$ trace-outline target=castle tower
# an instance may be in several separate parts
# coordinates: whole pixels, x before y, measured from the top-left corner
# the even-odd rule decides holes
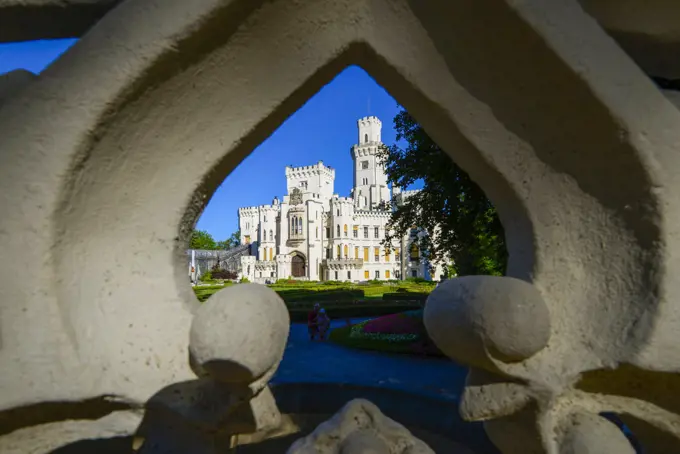
[[[335,170],[330,167],[324,165],[320,160],[317,164],[309,166],[295,167],[287,166],[285,170],[286,174],[287,186],[288,195],[292,193],[293,189],[298,189],[304,194],[310,193],[314,194],[318,194],[325,199],[329,199],[334,194],[334,188]]]
[[[354,167],[354,181],[352,194],[354,199],[355,207],[360,210],[373,210],[382,202],[389,202],[390,197],[384,165],[375,157],[382,145],[381,138],[382,123],[377,117],[371,116],[358,119],[358,144],[354,145],[351,150]]]

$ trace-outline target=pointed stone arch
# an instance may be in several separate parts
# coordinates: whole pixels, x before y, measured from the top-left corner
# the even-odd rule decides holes
[[[473,2],[385,0],[305,0],[300,2],[151,0],[122,3],[47,71],[28,93],[8,102],[0,113],[2,127],[17,133],[0,136],[0,149],[13,151],[0,156],[0,191],[25,205],[4,222],[1,248],[5,254],[0,285],[11,297],[3,302],[2,333],[15,333],[30,325],[41,337],[3,340],[3,362],[37,350],[72,372],[53,377],[49,363],[20,362],[0,382],[0,388],[16,391],[0,402],[0,408],[43,398],[40,390],[53,389],[51,397],[66,400],[109,394],[141,403],[165,384],[193,376],[182,353],[195,301],[186,282],[182,242],[215,188],[257,145],[337,73],[352,63],[362,66],[422,123],[428,132],[481,185],[498,208],[506,229],[510,257],[508,274],[532,282],[543,293],[557,327],[541,362],[499,365],[506,373],[525,378],[540,377],[550,386],[590,368],[625,360],[642,367],[675,370],[680,367],[659,350],[676,351],[671,335],[680,325],[674,287],[666,281],[680,265],[667,258],[675,243],[678,207],[666,169],[679,168],[672,146],[680,141],[679,114],[575,2]],[[33,289],[20,288],[22,270],[36,268],[41,267]],[[144,365],[150,350],[160,359],[155,370]],[[32,388],[21,386],[26,375],[36,380]],[[654,119],[638,116],[639,109],[655,113]],[[566,361],[562,351],[579,360]],[[97,384],[84,388],[78,380]],[[560,378],[545,371],[561,370]]]

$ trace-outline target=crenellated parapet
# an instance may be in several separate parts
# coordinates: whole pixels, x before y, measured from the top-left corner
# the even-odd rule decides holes
[[[317,176],[324,176],[335,180],[335,170],[329,166],[324,165],[321,161],[315,165],[294,167],[290,166],[286,166],[285,171],[286,177],[289,179],[302,179]]]

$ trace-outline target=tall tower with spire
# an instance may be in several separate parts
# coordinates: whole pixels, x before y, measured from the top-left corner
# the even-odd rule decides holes
[[[381,133],[382,123],[376,116],[369,116],[358,119],[358,143],[352,147],[351,151],[354,167],[354,179],[352,195],[356,209],[361,210],[373,210],[382,202],[390,202],[390,193],[387,183],[387,178],[384,166],[376,156],[382,144],[381,139]]]

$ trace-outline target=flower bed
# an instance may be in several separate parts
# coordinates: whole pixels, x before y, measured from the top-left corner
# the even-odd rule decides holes
[[[350,347],[391,352],[439,356],[444,356],[429,338],[423,323],[423,309],[418,309],[384,316],[369,320],[347,327],[334,329],[330,334],[330,339],[336,343]]]

